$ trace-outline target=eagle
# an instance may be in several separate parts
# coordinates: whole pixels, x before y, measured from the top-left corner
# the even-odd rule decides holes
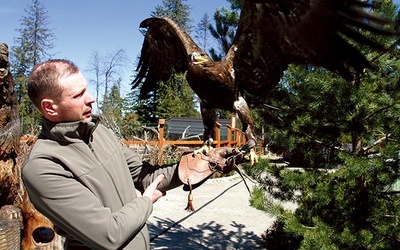
[[[186,73],[187,82],[199,98],[204,128],[203,141],[209,145],[213,138],[216,118],[215,109],[233,111],[238,114],[247,141],[244,148],[249,152],[255,146],[256,138],[253,121],[248,103],[254,100],[267,100],[268,94],[277,87],[284,72],[290,64],[310,65],[316,67],[323,67],[349,81],[353,81],[366,69],[373,67],[363,54],[347,40],[349,39],[378,51],[384,51],[385,47],[363,35],[360,31],[367,31],[375,35],[394,36],[394,22],[386,18],[370,13],[374,6],[370,1],[354,0],[243,0],[237,30],[232,44],[224,59],[220,61],[213,61],[192,39],[187,33],[172,20],[166,17],[153,17],[143,20],[140,24],[140,28],[148,29],[145,35],[137,68],[137,74],[132,83],[132,88],[140,87],[140,93],[142,97],[156,88],[158,82],[169,80],[173,72]],[[250,159],[258,159],[253,155]]]

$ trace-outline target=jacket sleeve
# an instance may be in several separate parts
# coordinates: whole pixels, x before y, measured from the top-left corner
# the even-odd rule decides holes
[[[165,191],[175,188],[183,184],[180,180],[178,174],[178,163],[162,165],[163,166],[156,165],[152,165],[148,163],[141,160],[137,153],[125,146],[124,147],[124,152],[129,168],[131,175],[137,189],[142,192],[151,184],[158,175],[163,174],[165,175],[165,179],[163,181],[158,187],[160,190]]]
[[[116,249],[132,239],[138,234],[145,224],[152,211],[153,205],[148,197],[139,197],[133,200],[114,213],[109,208],[105,207],[97,197],[87,188],[74,178],[73,174],[49,159],[41,158],[37,157],[28,161],[22,169],[23,182],[27,188],[31,201],[38,210],[64,231],[68,232],[72,237],[86,244],[93,249]]]

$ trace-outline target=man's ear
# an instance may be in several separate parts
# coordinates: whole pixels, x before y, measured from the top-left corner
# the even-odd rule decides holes
[[[58,114],[57,110],[57,106],[52,99],[43,99],[41,102],[41,107],[44,113],[45,113],[49,116],[56,116]]]

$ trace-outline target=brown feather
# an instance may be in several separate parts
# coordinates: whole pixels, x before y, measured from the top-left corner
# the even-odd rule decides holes
[[[346,36],[359,43],[365,44],[376,50],[384,50],[381,44],[375,42],[362,35],[358,30],[368,30],[374,34],[388,36],[394,35],[393,30],[394,23],[390,20],[368,13],[365,9],[373,7],[364,1],[352,0],[287,0],[283,1],[261,0],[256,1],[244,0],[237,32],[234,43],[238,48],[234,65],[237,85],[246,92],[258,96],[264,96],[278,85],[280,79],[289,64],[293,63],[325,67],[327,69],[342,76],[347,80],[352,81],[355,75],[372,66],[361,52],[344,40],[342,36]]]

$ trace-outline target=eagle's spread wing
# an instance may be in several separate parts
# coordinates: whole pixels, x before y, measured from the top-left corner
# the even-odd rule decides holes
[[[140,28],[148,28],[145,36],[137,69],[138,73],[133,83],[133,88],[137,87],[140,83],[144,82],[141,88],[141,95],[144,95],[154,89],[159,81],[167,81],[171,76],[174,71],[179,73],[184,72],[188,69],[188,65],[190,60],[189,56],[195,52],[202,53],[201,49],[197,46],[184,30],[179,27],[175,22],[166,17],[160,18],[153,17],[155,18],[148,18],[141,22]]]
[[[360,72],[371,65],[359,51],[343,39],[343,35],[359,43],[365,44],[374,49],[381,49],[380,45],[361,35],[360,30],[367,30],[375,34],[389,35],[391,32],[381,27],[391,21],[372,15],[366,11],[371,7],[366,1],[348,0],[244,0],[237,32],[234,43],[238,47],[234,62],[236,82],[244,90],[254,95],[263,96],[277,85],[284,71],[290,63],[306,64],[316,66],[321,66],[343,77],[348,80],[352,80],[355,72]]]

